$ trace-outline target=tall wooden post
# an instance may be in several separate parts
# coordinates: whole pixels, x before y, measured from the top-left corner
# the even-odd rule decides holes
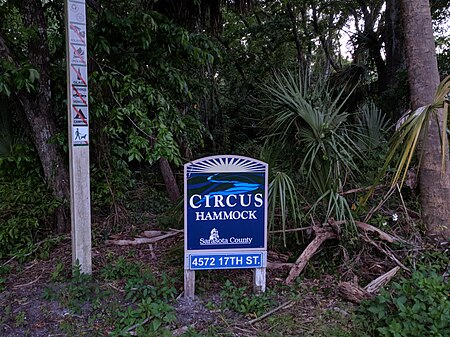
[[[89,110],[88,99],[87,50],[86,7],[85,0],[65,0],[66,24],[67,79],[68,127],[70,171],[71,203],[72,260],[74,265],[79,264],[81,273],[92,274],[91,239],[90,187],[89,150]]]

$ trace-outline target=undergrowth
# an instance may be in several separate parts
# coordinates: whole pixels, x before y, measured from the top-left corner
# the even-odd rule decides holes
[[[0,155],[0,259],[14,255],[20,259],[30,254],[35,248],[35,243],[46,236],[51,229],[52,219],[55,210],[62,202],[54,198],[46,186],[41,173],[36,163],[36,158],[31,148],[28,145],[17,143],[8,152]]]
[[[364,303],[359,310],[358,320],[363,324],[367,333],[363,336],[404,337],[424,336],[437,337],[450,336],[450,285],[444,274],[448,278],[450,258],[444,253],[433,252],[425,254],[410,277],[403,277],[391,284],[389,288],[381,290],[379,295],[372,300]]]
[[[225,283],[221,292],[221,309],[229,309],[245,315],[249,317],[258,317],[268,311],[268,309],[274,305],[273,292],[267,291],[261,294],[254,294],[249,290],[247,286],[237,287],[230,282],[228,279]]]

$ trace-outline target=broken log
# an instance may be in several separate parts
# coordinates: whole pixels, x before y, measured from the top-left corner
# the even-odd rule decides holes
[[[165,234],[168,232],[164,232],[155,230],[147,230],[149,231],[144,231],[142,234],[144,237],[151,238],[160,236]]]
[[[309,261],[319,248],[323,242],[329,239],[337,238],[337,235],[330,228],[326,228],[314,227],[314,229],[316,236],[310,244],[309,244],[296,261],[292,267],[286,280],[286,284],[292,284],[293,282],[300,274],[306,266]]]
[[[351,282],[341,282],[338,286],[338,291],[341,296],[346,299],[354,303],[360,304],[363,300],[368,299],[370,299],[374,296],[366,290],[360,287],[356,284]]]
[[[369,283],[366,287],[362,288],[355,282],[343,282],[339,283],[338,287],[338,291],[341,296],[346,299],[354,303],[360,304],[364,300],[373,298],[374,295],[393,278],[400,268],[397,266],[386,273],[380,276]]]

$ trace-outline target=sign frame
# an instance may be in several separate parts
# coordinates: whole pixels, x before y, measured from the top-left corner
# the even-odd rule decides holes
[[[253,285],[255,293],[265,292],[265,279],[267,260],[268,185],[268,164],[259,160],[247,157],[235,155],[219,155],[201,158],[184,164],[184,243],[185,297],[193,298],[195,291],[195,271],[210,269],[253,269],[254,273]],[[244,258],[252,255],[261,257],[248,265]],[[201,266],[193,266],[191,261],[201,261]],[[221,237],[220,233],[225,233],[225,237]],[[234,261],[229,264],[223,261]]]

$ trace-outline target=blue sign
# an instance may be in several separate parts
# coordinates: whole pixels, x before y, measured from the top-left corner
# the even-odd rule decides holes
[[[212,254],[204,255],[206,254],[196,255],[189,255],[189,269],[194,270],[219,269],[227,269],[250,268],[259,268],[264,266],[263,264],[264,260],[263,257],[263,253],[243,253],[229,254],[225,253],[223,254]]]
[[[239,251],[251,250],[266,251],[267,199],[267,164],[260,161],[249,158],[237,156],[214,156],[187,163],[185,167],[185,251],[218,251],[225,252],[230,250]]]

